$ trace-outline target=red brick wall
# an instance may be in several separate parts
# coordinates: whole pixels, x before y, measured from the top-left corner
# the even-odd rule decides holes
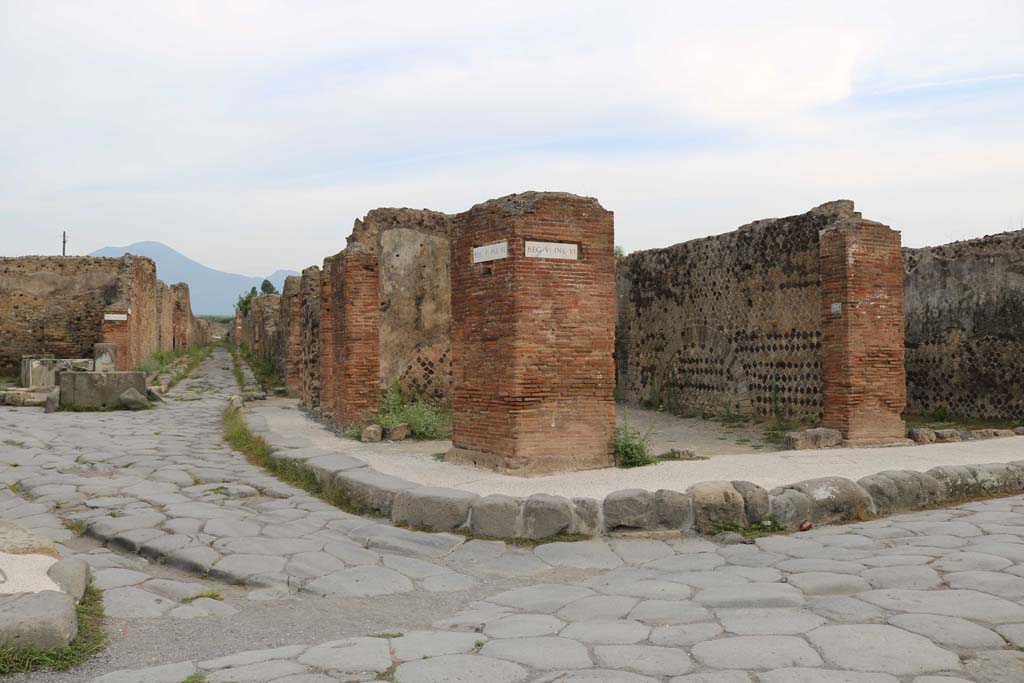
[[[516,473],[530,473],[611,465],[611,444],[615,421],[613,394],[615,305],[613,216],[593,199],[555,193],[527,193],[489,201],[455,217],[452,242],[453,458]],[[579,260],[524,258],[526,240],[579,244]],[[505,259],[473,264],[472,248],[507,240],[509,255]]]
[[[322,315],[322,334],[324,317],[332,317],[332,344],[322,344],[321,359],[328,348],[333,351],[331,379],[322,378],[322,392],[329,383],[332,401],[330,412],[339,426],[360,422],[377,411],[380,398],[380,322],[379,267],[377,254],[358,245],[351,244],[334,258],[330,275],[324,278],[330,280],[330,316]],[[328,413],[321,396],[321,411]]]
[[[821,232],[820,236],[822,291],[824,426],[840,430],[851,443],[872,443],[904,438],[905,433],[901,416],[906,404],[906,384],[904,364],[904,300],[902,262],[899,233],[879,223],[860,219],[851,220]]]

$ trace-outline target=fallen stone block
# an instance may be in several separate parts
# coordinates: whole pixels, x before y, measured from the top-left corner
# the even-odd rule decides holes
[[[642,529],[650,529],[655,527],[656,515],[652,493],[644,489],[627,489],[613,492],[607,495],[603,503],[605,526],[608,531],[625,528]]]
[[[57,412],[60,402],[60,388],[54,387],[47,393],[44,405],[44,413],[52,413]]]
[[[744,498],[728,481],[710,481],[696,484],[690,487],[687,492],[692,501],[695,527],[700,532],[705,534],[716,533],[723,526],[736,525],[742,527],[747,526]]]
[[[841,477],[824,477],[804,481],[789,485],[781,488],[796,490],[806,495],[811,500],[811,512],[810,521],[818,525],[839,521],[864,520],[876,515],[876,507],[871,497],[866,490],[851,480]]]
[[[379,425],[373,424],[364,428],[361,433],[360,438],[361,442],[380,442],[382,439],[382,429]]]
[[[928,444],[936,442],[937,438],[935,430],[924,427],[917,427],[908,430],[907,435],[913,441],[920,444]]]
[[[0,644],[12,648],[26,648],[51,649],[68,645],[77,636],[77,616],[75,608],[75,600],[68,594],[57,591],[43,591],[38,593],[21,593],[8,596],[0,596]]]
[[[134,389],[141,397],[146,391],[145,373],[139,372],[61,372],[59,376],[60,390],[60,404],[62,408],[104,409],[124,407],[120,397],[129,389]]]
[[[819,427],[811,429],[786,433],[785,438],[785,448],[792,450],[801,450],[828,448],[841,445],[843,440],[842,433],[838,430]]]
[[[523,502],[521,499],[499,494],[476,498],[471,504],[470,521],[470,527],[474,535],[497,538],[512,538],[517,535]]]
[[[392,503],[391,518],[395,523],[404,524],[416,529],[420,528],[435,531],[450,531],[466,526],[472,504],[480,497],[476,494],[456,489],[435,487],[418,487],[399,492]]]
[[[123,392],[119,397],[121,405],[129,410],[144,410],[149,408],[150,404],[144,395],[134,388],[129,388]]]
[[[410,438],[411,434],[411,429],[409,425],[405,423],[401,423],[387,430],[387,439],[394,441],[401,441]]]
[[[523,506],[523,537],[530,539],[537,540],[560,534],[566,533],[571,529],[573,521],[573,507],[569,500],[563,497],[546,494],[534,494],[527,498]]]
[[[959,430],[953,429],[941,429],[939,430],[934,430],[936,441],[941,443],[960,442],[961,440],[961,434]]]

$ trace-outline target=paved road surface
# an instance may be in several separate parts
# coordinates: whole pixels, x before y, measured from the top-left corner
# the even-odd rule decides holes
[[[939,683],[1024,682],[1024,497],[995,500],[727,546],[677,536],[618,538],[524,549],[451,535],[415,533],[344,513],[253,468],[220,441],[220,413],[234,386],[227,354],[219,350],[158,409],[141,413],[53,414],[25,408],[0,410],[0,482],[17,482],[20,493],[0,492],[0,515],[50,534],[93,565],[96,584],[103,588],[111,648],[78,671],[9,676],[9,682],[179,683],[197,672],[209,682],[331,683],[336,681],[590,683]],[[79,520],[122,544],[114,550],[65,529],[57,518]],[[189,598],[213,589],[221,599]],[[155,562],[125,551],[123,546],[140,550]]]

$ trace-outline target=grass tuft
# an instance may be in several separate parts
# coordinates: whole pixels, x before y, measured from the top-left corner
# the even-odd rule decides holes
[[[735,522],[722,522],[714,528],[715,533],[732,532],[739,534],[747,538],[757,538],[772,535],[786,533],[784,526],[774,515],[769,515],[760,521],[747,527],[744,527]]]
[[[203,598],[207,598],[219,601],[223,600],[222,594],[218,591],[214,589],[210,589],[185,598],[181,600],[181,604],[189,604],[198,599]]]
[[[72,643],[64,647],[45,650],[34,648],[9,648],[0,646],[0,674],[21,673],[40,670],[65,671],[79,665],[105,649],[108,643],[108,638],[102,627],[104,617],[101,594],[99,590],[90,585],[76,608],[78,621],[78,635]]]
[[[275,460],[271,458],[271,449],[266,440],[250,431],[241,412],[228,410],[222,418],[223,438],[232,448],[242,453],[250,463],[270,471],[281,481],[297,487],[347,512],[364,516],[377,516],[374,511],[358,509],[351,502],[343,489],[337,488],[330,491],[324,490],[315,472],[301,463],[289,460]]]
[[[207,683],[208,681],[207,675],[204,673],[196,673],[189,676],[180,683]]]

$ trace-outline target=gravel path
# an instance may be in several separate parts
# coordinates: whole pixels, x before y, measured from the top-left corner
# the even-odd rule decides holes
[[[330,683],[335,681],[593,683],[767,683],[812,682],[899,683],[1015,682],[1024,677],[1024,497],[1000,499],[727,546],[670,533],[544,545],[532,550],[452,535],[417,533],[343,513],[249,465],[220,441],[220,416],[226,397],[235,390],[226,353],[219,350],[160,407],[141,413],[53,414],[22,408],[0,412],[0,467],[0,482],[17,483],[20,494],[2,494],[0,516],[58,538],[62,553],[81,556],[92,564],[108,615],[111,648],[78,671],[9,676],[13,682],[178,683],[202,671],[208,682]],[[53,514],[86,524],[97,538],[117,539],[115,549],[55,526]]]

